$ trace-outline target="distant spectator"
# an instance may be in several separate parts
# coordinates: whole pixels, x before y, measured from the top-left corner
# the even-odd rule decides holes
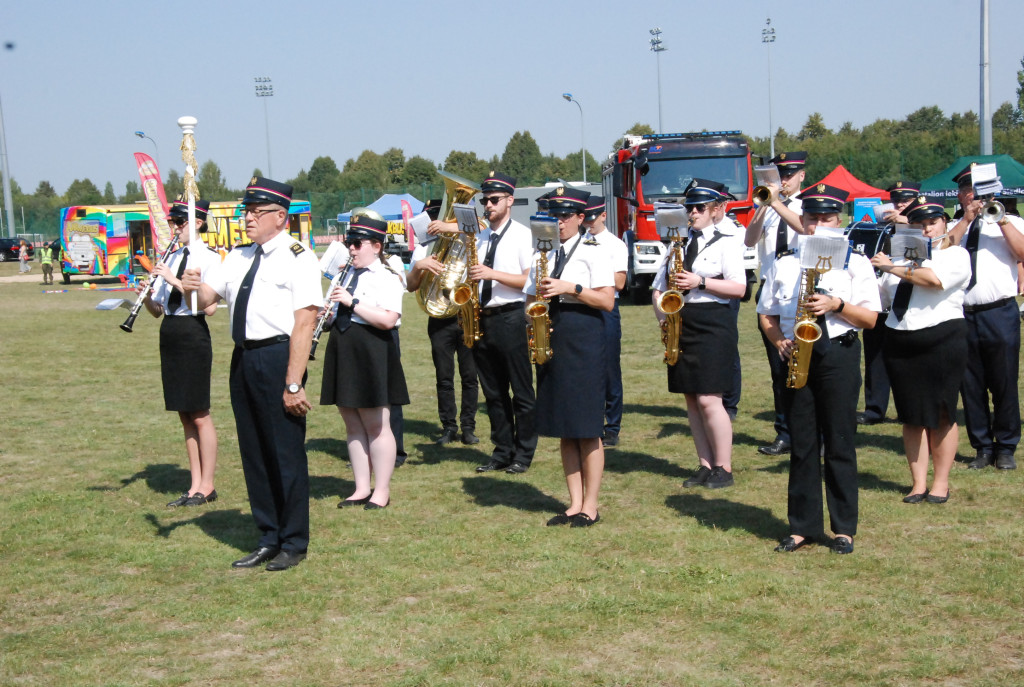
[[[39,251],[43,274],[44,284],[53,284],[53,249],[51,244],[44,244],[40,251]]]
[[[28,244],[23,240],[21,240],[19,250],[19,273],[26,273],[30,271],[31,267],[29,263]]]

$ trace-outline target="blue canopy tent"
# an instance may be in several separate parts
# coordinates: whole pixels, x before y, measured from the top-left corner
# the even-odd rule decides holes
[[[402,220],[402,208],[401,204],[403,200],[408,202],[414,214],[421,212],[424,206],[423,202],[408,194],[385,194],[366,207],[380,214],[384,220]],[[337,215],[338,222],[347,223],[351,220],[351,211]]]

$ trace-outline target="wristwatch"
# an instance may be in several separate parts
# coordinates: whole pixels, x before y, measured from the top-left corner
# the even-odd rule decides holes
[[[296,394],[301,390],[302,386],[298,383],[292,383],[288,384],[286,388],[287,392],[291,394]]]
[[[359,302],[360,302],[358,298],[353,298],[352,303],[351,301],[350,309],[354,310],[355,306],[359,304]]]
[[[581,295],[583,288],[581,284],[576,284],[574,289],[575,293],[577,296]]]
[[[706,278],[702,276],[699,284],[698,287],[699,290],[705,290],[706,288]]]

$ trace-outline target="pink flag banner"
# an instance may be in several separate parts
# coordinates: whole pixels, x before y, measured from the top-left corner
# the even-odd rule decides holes
[[[159,171],[155,162],[146,154],[136,152],[135,156],[142,189],[149,207],[152,236],[155,255],[162,255],[171,240],[171,232],[167,219],[168,211],[165,193]]]
[[[413,216],[412,208],[408,201],[403,199],[401,200],[402,216],[406,231],[407,246],[411,252],[415,246],[415,234],[409,223]]]

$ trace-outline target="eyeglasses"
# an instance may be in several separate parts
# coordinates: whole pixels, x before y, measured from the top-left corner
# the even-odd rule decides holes
[[[244,211],[245,216],[246,215],[252,214],[257,220],[261,219],[265,215],[277,211],[277,208],[262,208],[246,207]]]
[[[494,196],[487,196],[481,198],[481,204],[485,206],[489,204],[498,204],[502,200],[508,196],[502,195],[498,195]]]
[[[569,212],[563,211],[560,212],[551,213],[551,216],[555,218],[560,221],[567,220],[578,215],[574,212],[568,211]]]
[[[344,244],[348,247],[355,247],[357,250],[361,248],[364,239],[345,239]]]
[[[696,211],[699,214],[705,212],[708,206],[708,205],[703,203],[701,204],[696,204],[688,206],[688,212],[692,212]]]

